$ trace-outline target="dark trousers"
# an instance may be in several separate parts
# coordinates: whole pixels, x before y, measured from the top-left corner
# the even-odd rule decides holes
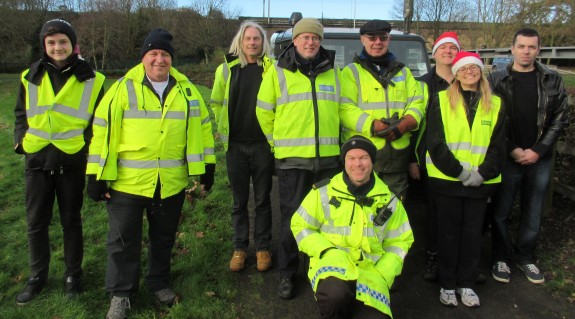
[[[486,199],[477,199],[448,196],[441,194],[435,193],[435,199],[437,204],[438,230],[438,259],[440,286],[445,289],[466,288],[473,288],[475,280],[475,274],[480,258],[483,222],[486,205]]]
[[[320,281],[315,295],[320,312],[320,318],[325,319],[386,319],[391,317],[372,307],[366,305],[362,302],[356,299],[356,281],[346,281],[333,277],[329,277]]]
[[[297,272],[299,263],[298,254],[298,247],[290,228],[292,216],[296,211],[305,197],[309,192],[315,182],[332,177],[340,170],[338,168],[322,170],[316,173],[308,170],[300,169],[277,169],[280,203],[281,220],[280,231],[280,241],[278,251],[278,267],[281,277],[288,277],[293,278]]]
[[[184,200],[184,190],[173,196],[161,200],[158,187],[153,198],[147,198],[114,191],[110,192],[111,198],[107,203],[109,229],[107,241],[107,256],[106,290],[113,296],[129,297],[130,293],[138,290],[139,285],[143,216],[145,210],[148,223],[148,272],[145,279],[148,288],[152,291],[161,290],[170,286],[171,254]]]
[[[254,229],[254,236],[256,251],[270,249],[272,223],[270,194],[272,187],[272,178],[274,167],[274,157],[266,140],[259,142],[229,142],[226,158],[228,177],[231,185],[233,196],[232,222],[234,230],[234,249],[247,250],[249,242],[249,219],[248,204],[251,178],[253,186],[255,208]]]
[[[536,259],[535,253],[537,240],[540,229],[541,213],[551,174],[551,159],[543,159],[534,164],[523,166],[508,159],[502,172],[502,181],[495,196],[492,232],[493,257],[494,261],[516,262],[520,264],[535,263]],[[518,233],[515,242],[515,252],[509,228],[509,224],[515,196],[519,191],[520,195],[520,212]]]
[[[54,171],[34,170],[27,169],[26,174],[26,206],[28,229],[28,238],[30,253],[30,277],[39,277],[44,281],[48,277],[50,258],[50,245],[48,228],[52,218],[55,199],[57,199],[60,217],[60,222],[63,230],[65,270],[65,276],[74,276],[82,274],[83,246],[83,241],[81,211],[83,204],[83,193],[85,182],[85,174],[83,170]]]

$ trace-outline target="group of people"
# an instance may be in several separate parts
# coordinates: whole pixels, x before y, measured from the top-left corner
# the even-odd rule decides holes
[[[551,172],[550,164],[553,145],[566,123],[566,94],[559,76],[534,60],[540,48],[540,36],[532,29],[519,30],[513,41],[514,63],[487,77],[479,55],[461,50],[456,33],[446,31],[433,45],[434,68],[420,82],[389,50],[391,24],[373,19],[359,29],[363,49],[343,71],[334,65],[335,52],[322,47],[323,27],[317,19],[304,18],[294,25],[291,44],[275,60],[270,57],[270,46],[263,27],[251,21],[242,22],[223,63],[217,68],[210,103],[215,116],[217,135],[225,147],[227,172],[233,195],[232,224],[234,232],[230,271],[238,272],[245,268],[249,243],[248,202],[252,185],[255,208],[254,239],[257,269],[262,272],[271,269],[271,202],[272,174],[277,174],[281,215],[277,260],[279,275],[278,296],[288,300],[295,295],[300,250],[309,258],[308,274],[322,318],[391,318],[390,289],[415,238],[402,202],[407,196],[408,175],[428,185],[428,224],[426,280],[440,279],[440,302],[456,307],[458,293],[463,304],[474,308],[481,303],[473,288],[479,259],[483,222],[490,199],[493,203],[494,279],[509,283],[511,263],[517,263],[533,283],[545,281],[535,262],[534,253],[543,198]],[[56,19],[47,22],[39,33],[44,55],[24,73],[16,107],[15,152],[26,155],[26,201],[30,255],[30,276],[23,291],[15,299],[19,305],[32,301],[46,283],[50,258],[48,229],[55,197],[58,201],[64,234],[66,295],[72,298],[81,291],[83,242],[81,216],[85,176],[89,198],[106,202],[108,220],[106,288],[111,298],[107,319],[126,318],[131,296],[139,287],[143,213],[148,221],[149,255],[145,283],[160,304],[171,305],[179,300],[170,283],[170,260],[189,176],[199,175],[202,190],[208,191],[214,183],[215,159],[212,126],[206,105],[194,85],[173,67],[172,35],[162,28],[151,31],[141,49],[141,63],[130,70],[104,94],[104,76],[94,70],[74,52],[77,36],[68,21]],[[508,231],[513,198],[521,186],[521,226],[514,246]]]

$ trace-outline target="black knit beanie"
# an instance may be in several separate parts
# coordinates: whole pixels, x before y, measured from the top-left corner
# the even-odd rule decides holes
[[[174,58],[174,49],[171,44],[173,37],[167,30],[163,29],[156,29],[151,31],[145,40],[141,50],[141,58],[143,58],[146,53],[151,50],[158,49],[163,50],[167,52],[171,55],[172,59]]]
[[[342,145],[341,150],[341,154],[340,154],[342,162],[345,163],[345,159],[346,153],[352,149],[361,149],[367,152],[371,159],[372,163],[374,163],[376,158],[376,154],[377,150],[374,144],[367,138],[363,136],[359,135],[354,135],[347,141]]]
[[[43,26],[40,32],[39,36],[42,48],[45,50],[45,46],[44,41],[46,36],[53,35],[59,33],[65,34],[70,40],[73,50],[76,46],[77,38],[75,31],[69,22],[59,18],[53,19],[46,22]]]

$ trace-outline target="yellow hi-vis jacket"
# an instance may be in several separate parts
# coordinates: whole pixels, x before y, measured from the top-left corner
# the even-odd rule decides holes
[[[161,185],[161,198],[166,198],[176,194],[188,185],[188,176],[203,174],[205,170],[205,163],[215,163],[214,146],[211,123],[207,109],[199,92],[191,82],[174,68],[170,68],[170,74],[177,82],[167,95],[163,104],[149,87],[143,84],[145,73],[143,64],[138,64],[112,86],[102,100],[96,112],[93,127],[94,136],[90,148],[88,161],[87,174],[97,174],[97,179],[110,181],[108,186],[118,191],[152,198],[159,178]]]
[[[308,273],[313,289],[317,290],[319,281],[328,277],[334,277],[349,281],[356,280],[356,298],[365,304],[391,316],[389,289],[402,270],[404,259],[414,240],[412,230],[405,210],[400,200],[392,196],[387,186],[374,174],[375,185],[366,197],[373,199],[373,203],[360,206],[353,195],[349,194],[341,172],[332,178],[328,184],[317,189],[313,188],[303,201],[291,221],[291,229],[300,250],[310,256],[310,263]],[[391,217],[381,226],[375,226],[373,221],[378,210],[388,204],[392,212]]]
[[[276,159],[280,159],[293,157],[308,158],[337,156],[340,152],[339,142],[340,120],[342,125],[368,134],[371,128],[371,122],[366,121],[367,116],[352,106],[340,105],[340,70],[336,67],[317,75],[314,82],[298,70],[294,72],[280,67],[276,64],[265,73],[259,90],[256,114],[263,132],[269,142]],[[315,153],[318,145],[319,154]]]
[[[425,113],[425,107],[421,87],[417,80],[412,75],[410,70],[406,67],[401,68],[391,79],[394,85],[388,85],[386,90],[382,85],[370,72],[366,70],[358,63],[354,62],[345,67],[342,73],[342,104],[349,104],[359,108],[368,115],[371,120],[385,118],[389,119],[397,112],[399,119],[408,114],[414,117],[419,125]],[[411,133],[407,131],[402,137],[390,143],[393,149],[398,150],[404,150],[409,146]],[[371,140],[378,149],[383,149],[387,142],[384,138],[376,137],[372,137],[370,133],[362,135]],[[343,143],[357,133],[347,130],[342,130],[342,137]]]
[[[462,99],[454,111],[451,105],[446,91],[442,91],[438,93],[440,105],[441,115],[445,136],[445,142],[454,156],[465,170],[476,170],[484,160],[490,143],[493,131],[498,120],[498,116],[501,105],[501,101],[499,97],[492,95],[491,102],[491,107],[489,111],[485,111],[481,106],[483,98],[479,101],[479,106],[475,115],[472,127],[470,130]],[[426,166],[429,177],[433,177],[445,180],[460,182],[457,178],[449,176],[440,171],[434,164],[428,151],[426,157]],[[483,182],[483,184],[491,184],[501,182],[501,174],[496,177]]]
[[[227,150],[229,137],[229,129],[228,106],[232,67],[239,66],[240,62],[239,57],[230,62],[225,61],[225,62],[219,65],[216,71],[213,88],[211,94],[210,106],[214,112],[217,128],[218,136],[223,143],[226,150]],[[262,65],[264,70],[263,74],[265,74],[268,69],[273,66],[273,60],[266,56],[264,56]]]
[[[84,132],[92,119],[96,102],[103,85],[105,77],[98,72],[94,72],[96,76],[83,82],[79,82],[75,75],[71,76],[56,96],[48,75],[45,71],[41,83],[38,87],[25,79],[29,69],[21,74],[21,80],[26,91],[26,115],[29,127],[22,141],[23,149],[28,153],[36,153],[51,143],[66,154],[74,154],[80,151],[85,145]]]

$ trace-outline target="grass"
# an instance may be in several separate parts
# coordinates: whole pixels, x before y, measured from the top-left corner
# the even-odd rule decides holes
[[[63,293],[63,275],[64,271],[62,233],[59,221],[57,205],[55,205],[50,234],[52,256],[48,285],[32,304],[20,307],[13,300],[23,287],[28,274],[28,260],[27,231],[24,202],[24,158],[12,152],[13,142],[13,109],[18,88],[18,75],[4,75],[0,76],[0,149],[0,188],[4,190],[0,194],[0,245],[2,249],[0,260],[0,318],[103,318],[109,306],[109,299],[104,287],[106,256],[107,215],[103,203],[94,203],[86,196],[83,209],[84,241],[84,285],[87,290],[75,300],[67,301]],[[173,287],[182,297],[181,303],[171,308],[160,308],[155,305],[144,284],[133,299],[129,318],[236,318],[232,303],[236,294],[232,274],[227,270],[228,252],[232,250],[232,230],[230,226],[231,197],[228,187],[222,146],[217,144],[217,155],[218,161],[215,184],[207,198],[195,201],[193,205],[185,203],[172,261]],[[142,257],[142,275],[146,270],[147,251],[144,246]],[[198,87],[205,100],[209,101],[210,88]],[[110,87],[114,80],[107,80],[106,88]]]

